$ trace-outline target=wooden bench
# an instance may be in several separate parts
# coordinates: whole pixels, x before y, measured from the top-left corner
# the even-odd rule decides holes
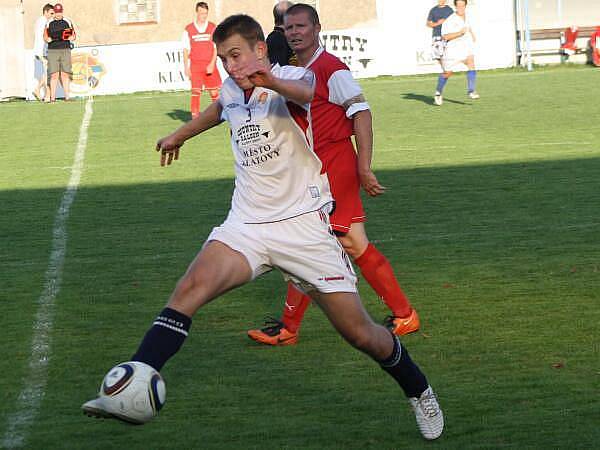
[[[531,48],[531,56],[549,56],[556,55],[561,57],[561,62],[566,62],[570,55],[565,52],[561,47],[565,40],[564,33],[566,28],[551,28],[547,29],[536,29],[530,31],[530,37],[531,41],[549,41],[547,46]],[[597,27],[580,27],[577,40],[585,39],[589,39]],[[517,55],[520,63],[521,58],[526,54],[526,50],[521,46],[523,36],[521,31],[517,31],[517,37],[518,47]],[[589,45],[578,48],[575,54],[585,54],[589,52]]]

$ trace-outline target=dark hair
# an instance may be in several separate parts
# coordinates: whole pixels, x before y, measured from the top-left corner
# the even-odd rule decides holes
[[[302,3],[298,3],[293,5],[285,12],[285,16],[290,15],[296,14],[301,12],[305,12],[308,14],[309,18],[313,25],[317,25],[321,23],[320,22],[318,14],[315,8],[307,4]]]
[[[209,8],[207,3],[203,1],[196,3],[195,11],[196,9],[196,11],[200,8],[202,8],[208,10]]]
[[[282,25],[283,23],[285,13],[287,9],[293,5],[293,3],[289,1],[278,1],[273,8],[273,16],[275,25]]]
[[[52,10],[54,9],[53,5],[48,3],[43,6],[43,13],[45,14],[47,11]]]
[[[456,6],[458,1],[464,1],[465,5],[469,4],[468,3],[468,1],[466,0],[454,0],[454,5]]]
[[[213,34],[213,42],[218,45],[237,33],[239,35],[249,43],[251,47],[254,47],[256,43],[260,41],[264,42],[265,40],[263,31],[259,23],[253,17],[243,14],[236,14],[228,17],[221,22],[216,28]]]

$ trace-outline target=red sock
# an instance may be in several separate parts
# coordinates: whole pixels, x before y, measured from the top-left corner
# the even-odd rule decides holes
[[[217,90],[210,90],[209,93],[212,102],[213,102],[217,101],[219,96],[219,91]]]
[[[285,306],[284,307],[283,318],[282,320],[286,329],[291,332],[295,333],[299,328],[307,308],[311,301],[310,297],[299,290],[291,283],[288,283],[288,288]]]
[[[194,117],[198,115],[200,111],[200,101],[201,97],[200,94],[194,94],[194,92],[191,96],[191,113]]]
[[[408,299],[403,292],[395,276],[391,265],[384,255],[379,252],[372,244],[369,244],[363,254],[354,260],[360,269],[362,274],[365,279],[377,294],[385,303],[396,317],[407,317],[411,312],[412,308]]]

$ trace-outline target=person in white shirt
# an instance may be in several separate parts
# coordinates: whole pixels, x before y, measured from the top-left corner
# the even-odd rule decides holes
[[[47,44],[44,38],[44,31],[48,23],[54,16],[54,10],[52,5],[48,3],[42,8],[43,14],[36,21],[34,27],[34,45],[33,49],[34,61],[34,75],[36,84],[33,93],[34,97],[39,100],[49,101],[50,93],[48,86],[47,59]]]
[[[454,0],[456,11],[442,25],[442,37],[447,43],[445,51],[441,61],[444,72],[439,77],[436,91],[434,97],[434,103],[439,106],[443,103],[443,90],[450,76],[457,70],[465,66],[467,67],[467,94],[472,100],[481,98],[475,89],[476,85],[476,74],[474,58],[475,41],[476,39],[468,16],[466,10],[467,0]]]
[[[315,89],[315,74],[302,67],[271,65],[263,32],[257,21],[249,16],[241,14],[229,17],[219,24],[213,35],[219,57],[230,77],[225,80],[220,97],[201,114],[158,142],[156,148],[161,154],[161,165],[170,165],[178,156],[185,141],[226,121],[230,128],[235,171],[235,185],[230,212],[224,223],[213,229],[200,251],[174,289],[166,306],[153,322],[132,359],[160,371],[166,362],[179,351],[189,333],[192,319],[197,310],[228,291],[242,285],[275,268],[302,290],[311,294],[335,328],[351,345],[367,354],[395,379],[411,400],[420,429],[426,439],[436,439],[443,431],[443,417],[428,381],[396,336],[384,327],[374,323],[363,307],[356,286],[357,279],[347,255],[331,231],[328,214],[332,201],[327,177],[313,148],[311,128],[310,105]],[[116,402],[104,395],[85,403],[81,408],[90,416],[129,419]],[[431,417],[434,406],[437,414]]]

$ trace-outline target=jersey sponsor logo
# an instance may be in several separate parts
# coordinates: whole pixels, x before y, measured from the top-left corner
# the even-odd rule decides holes
[[[265,145],[252,146],[242,149],[242,154],[246,159],[239,164],[243,167],[255,166],[274,159],[278,158],[280,155],[280,150],[272,145],[270,144],[263,144]]]
[[[240,104],[233,102],[235,103],[231,103],[227,105],[226,104],[226,108],[231,109],[236,108],[240,106]]]

